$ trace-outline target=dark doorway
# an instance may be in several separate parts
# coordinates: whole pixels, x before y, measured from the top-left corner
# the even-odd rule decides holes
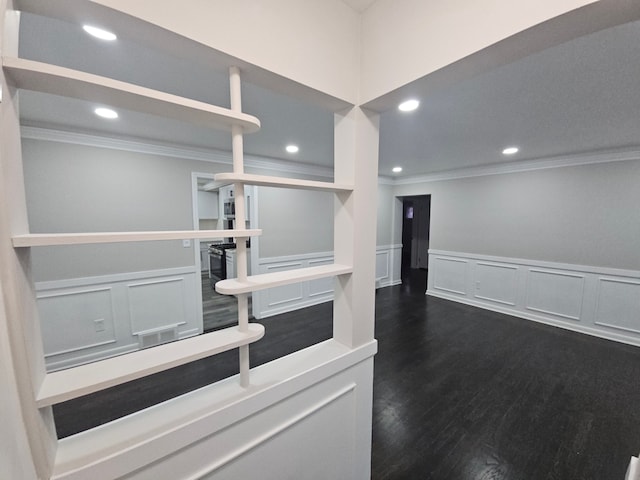
[[[409,274],[411,269],[428,269],[428,260],[431,195],[420,195],[422,196],[403,197],[402,254],[402,260],[401,269],[403,278]]]

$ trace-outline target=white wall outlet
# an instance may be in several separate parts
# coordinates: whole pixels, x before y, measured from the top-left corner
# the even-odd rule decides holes
[[[105,330],[105,326],[104,319],[98,319],[94,320],[95,331],[97,332],[101,332]]]
[[[476,281],[476,290],[479,290],[480,288],[480,281]]]
[[[182,242],[183,247],[186,248],[192,247],[191,246],[191,240],[187,239],[184,239]]]

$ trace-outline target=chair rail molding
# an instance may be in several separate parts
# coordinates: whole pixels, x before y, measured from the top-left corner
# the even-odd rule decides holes
[[[333,278],[323,278],[269,289],[264,291],[254,292],[252,298],[252,311],[255,318],[260,319],[333,300]],[[313,253],[275,257],[262,258],[258,260],[257,274],[271,273],[284,270],[318,266],[333,263],[333,252],[315,252]],[[376,288],[397,285],[401,283],[401,243],[391,245],[380,245],[376,247]]]

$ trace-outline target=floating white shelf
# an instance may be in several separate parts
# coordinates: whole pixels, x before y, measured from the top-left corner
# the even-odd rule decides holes
[[[232,279],[221,280],[215,284],[215,289],[218,293],[228,295],[234,295],[252,292],[279,286],[313,280],[337,275],[348,274],[352,272],[352,266],[336,264],[325,265],[258,275],[248,276],[246,280],[242,281],[236,278]]]
[[[194,100],[104,77],[44,63],[12,57],[2,57],[3,70],[13,79],[19,88],[69,97],[100,103],[111,106],[174,119],[210,128],[231,131],[232,126],[237,125],[242,126],[244,134],[260,130],[260,122],[256,117],[240,112]]]
[[[242,346],[247,345],[262,338],[264,334],[264,327],[257,323],[251,323],[246,333],[241,332],[237,326],[127,354],[57,372],[46,374],[36,399],[38,408],[56,404],[178,366]]]
[[[176,231],[156,231],[122,232],[73,233],[45,234],[25,234],[12,237],[13,247],[21,247],[53,246],[81,244],[113,243],[170,240],[230,237],[240,238],[258,236],[262,233],[262,229],[238,229],[234,230],[198,230]]]
[[[324,182],[294,179],[290,178],[265,176],[259,175],[231,173],[221,173],[214,176],[216,182],[239,183],[261,186],[265,186],[300,189],[324,191],[337,192],[348,192],[353,190],[353,185],[337,184],[328,182]]]

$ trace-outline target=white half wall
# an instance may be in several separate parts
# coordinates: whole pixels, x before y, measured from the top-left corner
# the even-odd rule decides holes
[[[371,416],[373,379],[373,357],[378,346],[374,341],[352,350],[331,339],[251,370],[251,384],[248,389],[240,388],[237,377],[231,377],[100,427],[60,440],[53,480],[75,480],[117,478],[121,480],[145,480],[168,479],[192,480],[253,479],[277,480],[288,479],[323,480],[327,479],[364,480],[370,477]]]
[[[199,286],[194,267],[177,268],[35,283],[47,371],[52,371],[71,367],[202,333],[201,300],[197,294]]]
[[[326,302],[334,300],[334,278],[327,278],[278,287],[253,293],[252,302],[252,312],[255,318],[263,318]],[[310,254],[264,258],[259,260],[258,269],[254,274],[270,273],[333,263],[333,252],[318,252]],[[376,246],[376,288],[401,284],[401,244]]]
[[[587,334],[634,345],[640,346],[640,272],[636,271],[566,264],[434,250],[430,250],[427,294]]]

